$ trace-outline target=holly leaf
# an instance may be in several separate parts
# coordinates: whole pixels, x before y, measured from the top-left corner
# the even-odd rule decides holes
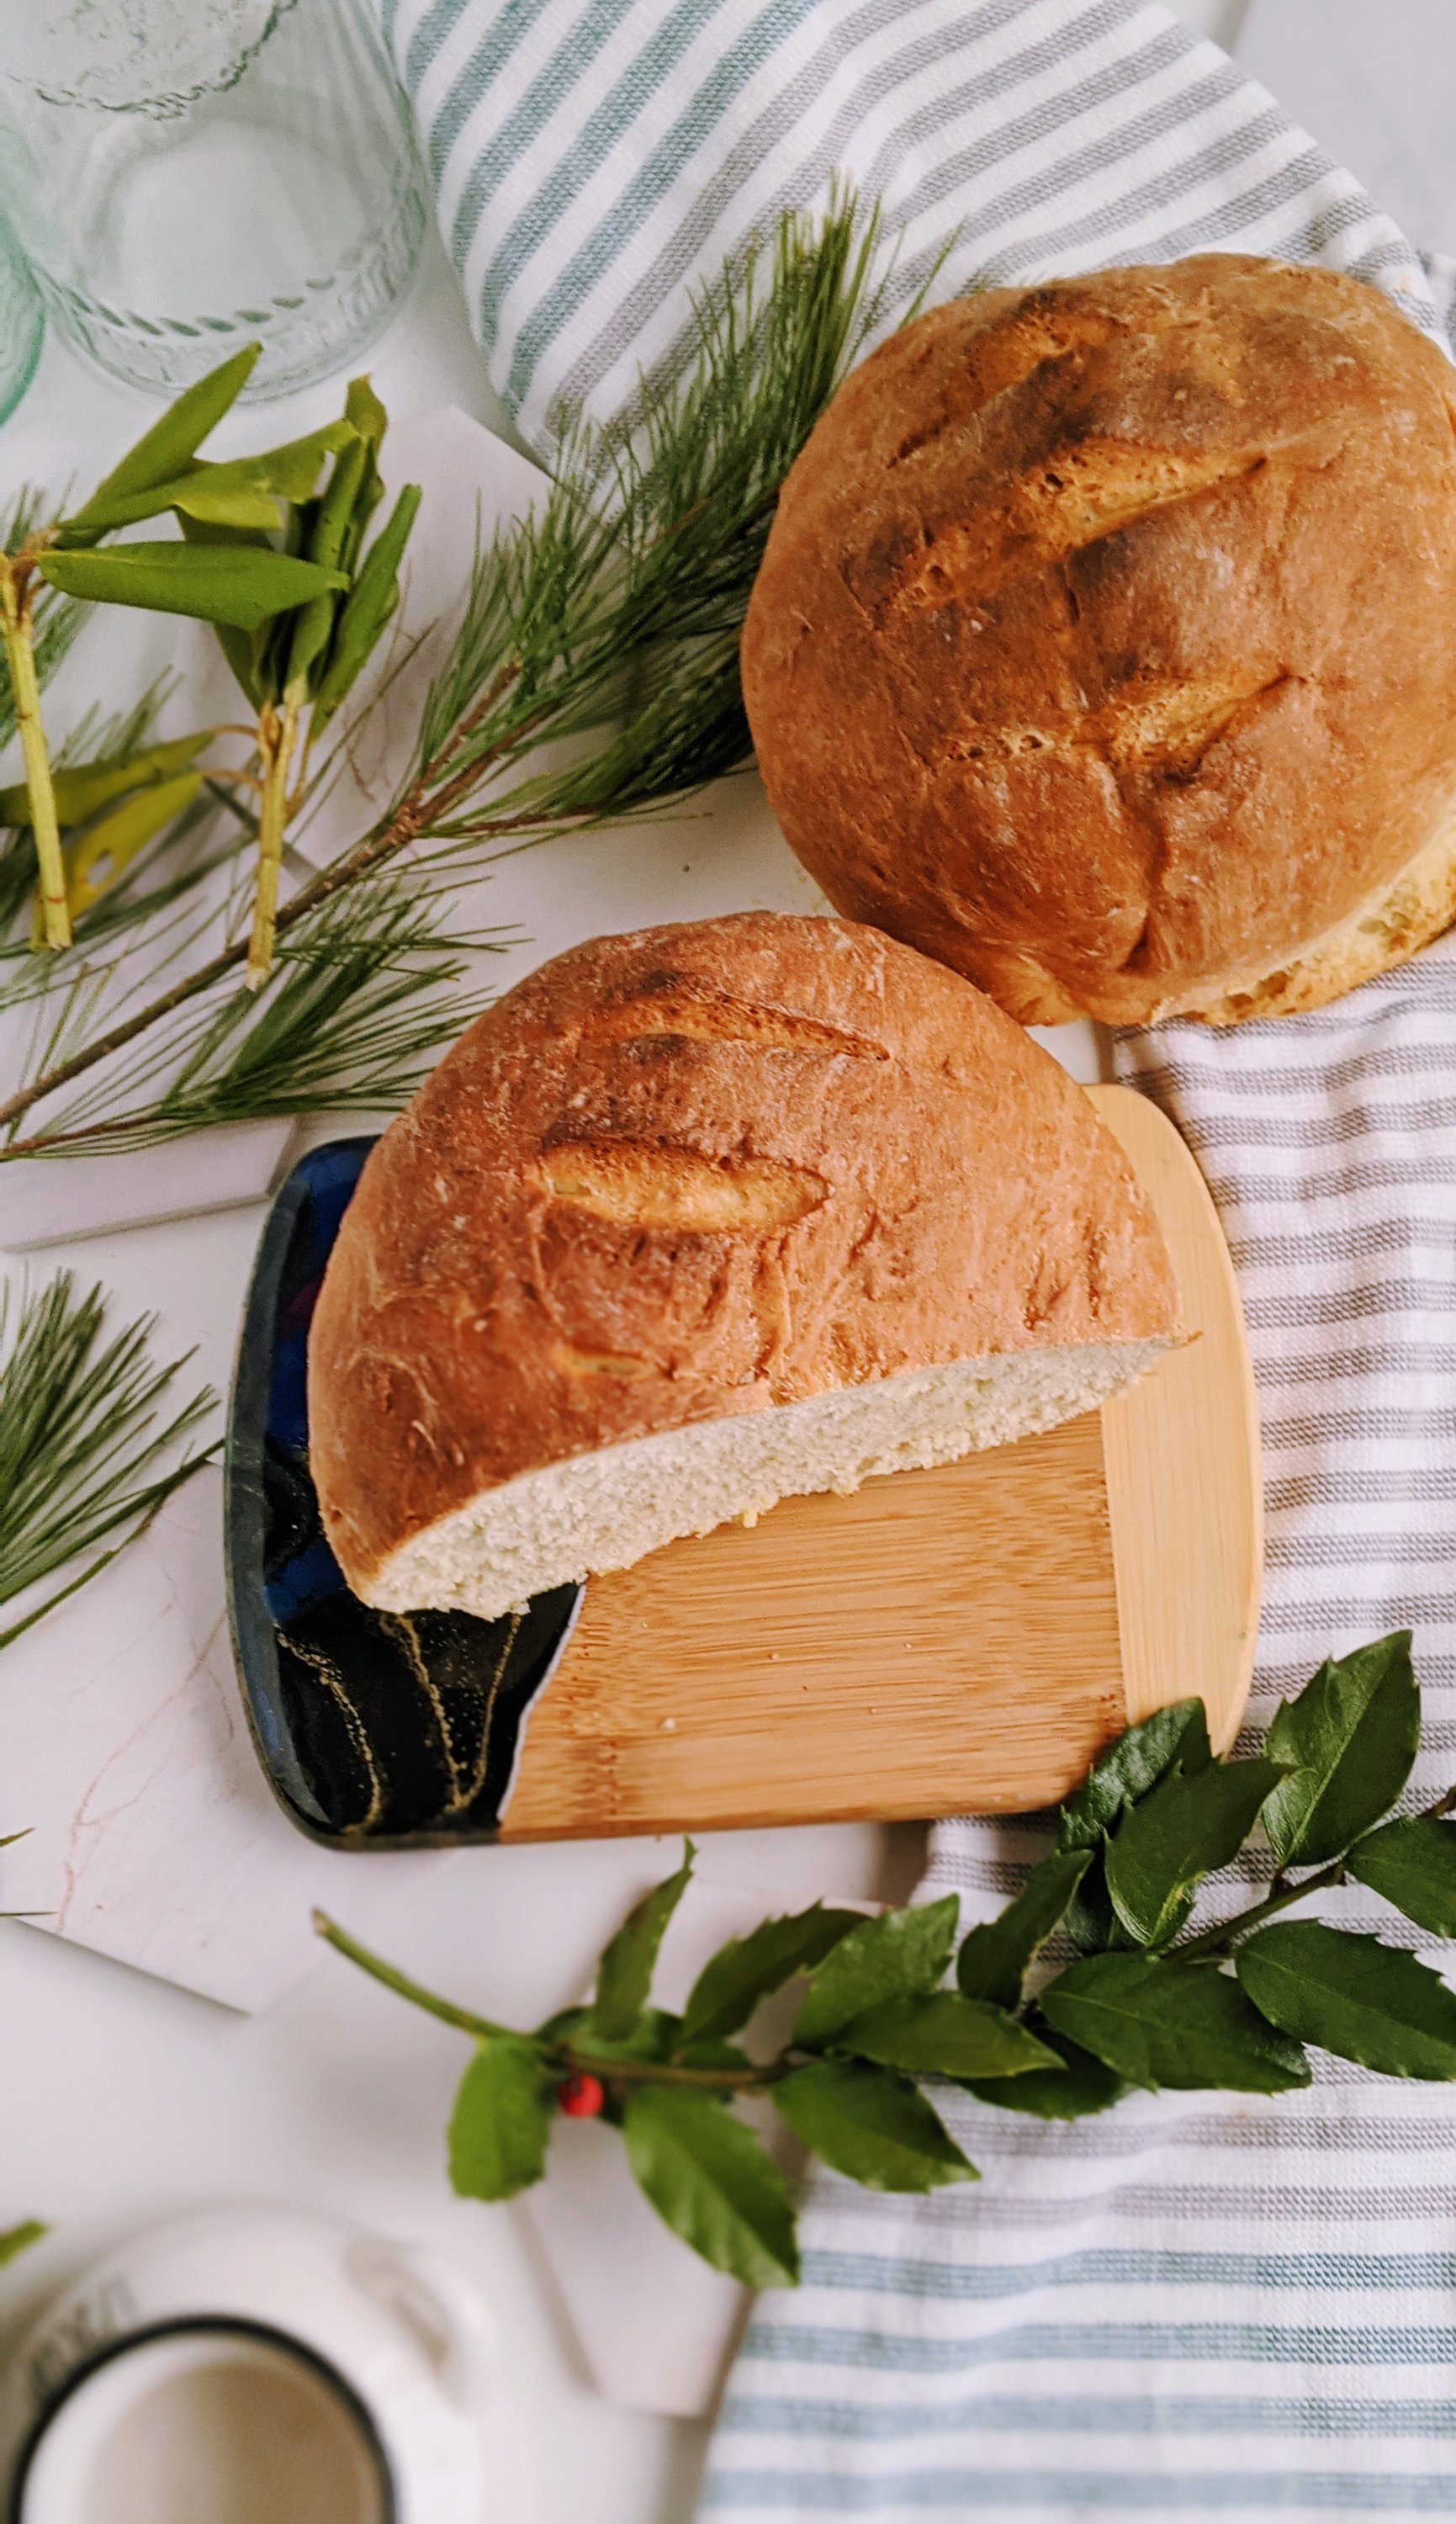
[[[1443,1938],[1456,1938],[1456,1824],[1431,1816],[1416,1816],[1390,1821],[1357,1841],[1345,1860],[1347,1872],[1382,1896],[1415,1923]]]
[[[925,2097],[907,2077],[858,2061],[836,2059],[811,2062],[776,2083],[770,2091],[776,2108],[798,2136],[829,2166],[865,2186],[890,2192],[920,2193],[979,2177]]]
[[[96,540],[107,528],[97,520],[117,502],[180,474],[195,456],[198,447],[229,410],[243,388],[262,350],[262,343],[250,343],[183,393],[107,475],[81,510],[60,526],[59,533],[66,546],[77,547]]]
[[[683,2036],[686,2042],[732,2034],[748,2023],[757,2006],[797,1973],[813,1970],[849,1931],[861,1924],[863,1914],[846,1910],[824,1909],[818,1902],[800,1914],[765,1920],[746,1938],[731,1940],[705,1964],[689,1996],[683,2015]]]
[[[1063,2035],[1055,2033],[1037,2012],[1028,2020],[1030,2026],[1062,2063],[1059,2071],[1034,2070],[1021,2076],[965,2080],[968,2090],[984,2103],[1048,2119],[1070,2120],[1101,2112],[1127,2093],[1127,2083],[1114,2070]]]
[[[1273,1924],[1242,1945],[1236,1956],[1238,1980],[1262,2015],[1293,2036],[1386,2075],[1432,2080],[1456,2079],[1456,1997],[1434,1971],[1408,1953],[1384,1946],[1378,1938],[1304,1920]]]
[[[623,2130],[631,2168],[642,2190],[667,2225],[708,2263],[755,2288],[798,2284],[800,2265],[793,2210],[783,2175],[752,2131],[713,2095],[693,2089],[644,2086],[630,2092],[623,2111]]]
[[[1025,1974],[1032,1960],[1064,1917],[1073,1897],[1093,1861],[1093,1852],[1089,1849],[1051,1854],[1032,1869],[1024,1888],[996,1918],[973,1927],[961,1944],[956,1962],[956,1979],[962,1995],[969,2000],[983,2000],[1010,2009],[1020,2002]]]
[[[480,2043],[459,2088],[449,2130],[449,2171],[454,2190],[460,2195],[494,2202],[510,2198],[541,2179],[553,2117],[553,2076],[540,2051],[528,2040],[497,2035]]]
[[[949,1960],[958,1915],[958,1896],[951,1894],[928,1905],[894,1910],[861,1921],[841,1939],[814,1973],[795,2023],[793,2041],[810,2051],[825,2048],[854,2019],[887,1999],[927,1994],[942,1980]]]
[[[662,1936],[692,1875],[695,1848],[687,1840],[683,1864],[675,1873],[644,1896],[603,1952],[599,1964],[596,1990],[582,2039],[582,2048],[590,2049],[594,2041],[610,2042],[630,2035],[646,2004]]]
[[[1401,1629],[1337,1661],[1327,1661],[1295,1700],[1282,1705],[1267,1732],[1266,1752],[1292,1772],[1267,1803],[1264,1828],[1280,1866],[1320,1864],[1334,1858],[1384,1816],[1404,1785],[1415,1757],[1420,1731],[1420,1696],[1410,1657],[1411,1631]]]
[[[1144,1795],[1176,1762],[1187,1773],[1207,1766],[1212,1757],[1207,1734],[1206,1717],[1201,1700],[1189,1698],[1158,1711],[1122,1733],[1093,1766],[1080,1791],[1060,1809],[1058,1847],[1062,1852],[1098,1846],[1128,1805]]]
[[[1042,1992],[1040,2006],[1049,2024],[1135,2086],[1181,2089],[1224,2088],[1236,2091],[1274,2093],[1308,2084],[1310,2072],[1299,2052],[1276,2033],[1235,1981],[1213,1965],[1187,1965],[1152,1955],[1122,1953],[1091,1958],[1073,1965]]]
[[[255,630],[271,617],[334,587],[346,587],[346,577],[298,558],[249,544],[197,544],[184,542],[139,542],[104,550],[45,553],[36,564],[40,575],[63,592],[91,602],[119,604],[193,617],[242,630]]]
[[[49,2230],[45,2224],[32,2219],[24,2222],[0,2234],[0,2267],[4,2266],[26,2249],[43,2238]]]
[[[1155,1946],[1173,1936],[1187,1915],[1192,1890],[1207,1871],[1231,1863],[1249,1834],[1265,1801],[1284,1775],[1279,1764],[1262,1757],[1167,1776],[1125,1814],[1105,1860],[1107,1889],[1119,1918],[1141,1945]]]
[[[1034,2069],[1056,2070],[1057,2056],[1000,2008],[943,1990],[924,1996],[890,1999],[853,2019],[836,2038],[836,2046],[867,2060],[916,2075],[935,2074],[957,2078],[1001,2076],[1011,2078]]]

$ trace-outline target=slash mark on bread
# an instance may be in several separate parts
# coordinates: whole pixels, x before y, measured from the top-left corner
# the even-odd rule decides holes
[[[828,1185],[817,1173],[772,1159],[746,1157],[714,1158],[689,1148],[620,1140],[560,1143],[545,1151],[539,1162],[540,1173],[556,1201],[607,1223],[634,1229],[758,1235],[785,1230],[804,1218],[827,1198]]]

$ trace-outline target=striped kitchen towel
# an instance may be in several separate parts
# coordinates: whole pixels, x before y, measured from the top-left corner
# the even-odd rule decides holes
[[[734,2375],[704,2490],[704,2512],[744,2518],[1146,2515],[1175,2518],[1456,2513],[1456,2105],[1447,2089],[1398,2085],[1328,2063],[1309,2094],[1278,2100],[1140,2098],[1065,2131],[959,2106],[956,2126],[986,2176],[976,2189],[910,2203],[821,2181],[806,2211],[804,2287],[761,2302]],[[548,451],[559,411],[616,412],[673,347],[691,287],[783,204],[814,204],[837,169],[881,200],[903,240],[898,286],[908,294],[955,228],[943,289],[1227,246],[1330,264],[1375,281],[1449,351],[1454,270],[1424,257],[1262,92],[1147,0],[379,0],[433,172],[442,224],[496,381],[529,440]],[[1214,1187],[1241,1277],[1264,1412],[1270,1560],[1253,1723],[1324,1657],[1410,1621],[1427,1699],[1421,1789],[1456,1775],[1456,949],[1447,942],[1324,1013],[1219,1034],[1179,1024],[1120,1044],[1120,1071],[1173,1113]],[[1043,1841],[1033,1826],[951,1823],[937,1832],[928,1891],[958,1887],[969,1915],[995,1907]],[[1354,1924],[1378,1906],[1344,1894]]]

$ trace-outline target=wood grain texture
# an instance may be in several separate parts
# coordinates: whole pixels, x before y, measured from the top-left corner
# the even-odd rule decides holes
[[[854,1497],[787,1500],[757,1523],[672,1544],[623,1573],[593,1580],[556,1675],[532,1714],[501,1837],[511,1840],[1035,1809],[1066,1793],[1128,1716],[1201,1689],[1217,1741],[1232,1737],[1247,1687],[1258,1588],[1259,1480],[1252,1391],[1231,1268],[1213,1208],[1191,1158],[1164,1117],[1128,1090],[1090,1090],[1131,1155],[1168,1237],[1191,1342],[1103,1413],[946,1468],[872,1480]]]
[[[1234,1269],[1207,1187],[1174,1126],[1147,1099],[1124,1088],[1090,1090],[1106,1124],[1116,1133],[1152,1202],[1175,1259],[1186,1325],[1199,1335],[1101,1410],[1102,1431],[1128,1714],[1134,1721],[1186,1694],[1204,1698],[1214,1748],[1227,1750],[1238,1728],[1251,1679],[1262,1579],[1263,1508],[1257,1405]]]

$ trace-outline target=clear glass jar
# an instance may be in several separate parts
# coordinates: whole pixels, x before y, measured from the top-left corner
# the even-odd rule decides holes
[[[105,367],[143,389],[172,395],[252,337],[265,344],[244,400],[286,394],[342,366],[381,328],[412,278],[427,217],[424,190],[404,99],[363,0],[0,0],[0,203],[15,224],[59,332]]]
[[[16,241],[4,219],[0,218],[0,423],[8,416],[24,393],[34,373],[43,336],[44,318],[38,294]]]

